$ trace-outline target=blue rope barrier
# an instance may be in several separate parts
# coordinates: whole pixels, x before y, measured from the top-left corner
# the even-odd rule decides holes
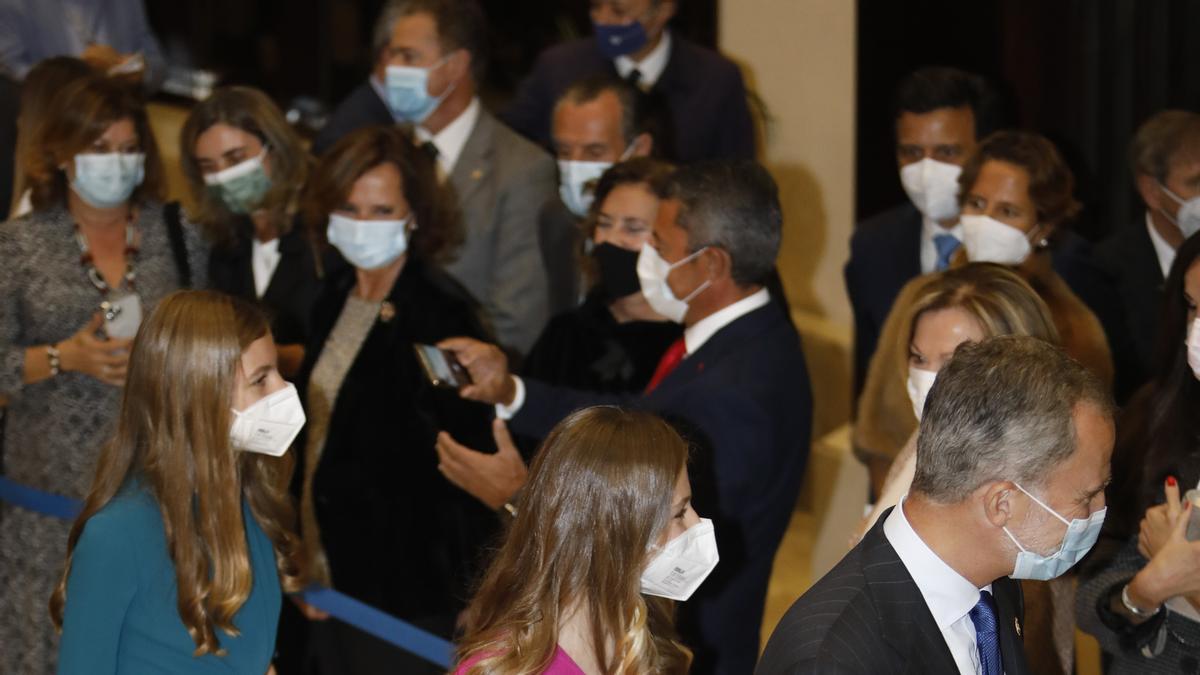
[[[326,612],[332,617],[445,669],[449,669],[452,664],[453,646],[450,642],[332,589],[314,586],[302,592],[305,602]],[[28,511],[65,520],[74,520],[82,506],[81,502],[59,495],[44,492],[12,481],[0,475],[0,500]]]

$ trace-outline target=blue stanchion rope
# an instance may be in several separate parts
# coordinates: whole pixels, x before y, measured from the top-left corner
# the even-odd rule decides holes
[[[452,663],[453,645],[449,642],[379,610],[329,588],[312,586],[301,593],[304,601],[343,622],[443,668],[449,669]],[[64,520],[74,520],[83,506],[79,501],[59,495],[44,492],[12,481],[0,475],[0,500],[28,511]]]

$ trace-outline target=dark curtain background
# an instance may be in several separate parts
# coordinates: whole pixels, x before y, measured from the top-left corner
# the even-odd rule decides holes
[[[1079,195],[1087,210],[1074,227],[1092,240],[1134,221],[1140,209],[1128,166],[1127,145],[1136,127],[1150,115],[1166,107],[1200,110],[1200,43],[1194,35],[1200,24],[1200,2],[1189,0],[925,0],[859,0],[857,163],[857,215],[861,219],[904,200],[895,165],[891,97],[896,83],[905,74],[922,65],[953,65],[989,76],[1009,97],[1014,126],[1040,132],[1055,141],[1076,172]]]

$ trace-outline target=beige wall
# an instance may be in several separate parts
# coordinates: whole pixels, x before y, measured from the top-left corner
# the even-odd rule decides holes
[[[853,0],[722,0],[720,30],[722,51],[741,65],[749,86],[761,97],[767,111],[762,157],[780,185],[785,217],[785,230],[780,271],[806,345],[816,401],[816,435],[821,435],[847,420],[849,408],[851,314],[842,277],[853,221],[856,5]]]

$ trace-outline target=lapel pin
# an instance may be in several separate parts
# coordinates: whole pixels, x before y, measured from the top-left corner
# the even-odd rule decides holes
[[[483,175],[483,170],[477,168],[472,171],[471,176],[472,179],[477,181],[482,179]]]

